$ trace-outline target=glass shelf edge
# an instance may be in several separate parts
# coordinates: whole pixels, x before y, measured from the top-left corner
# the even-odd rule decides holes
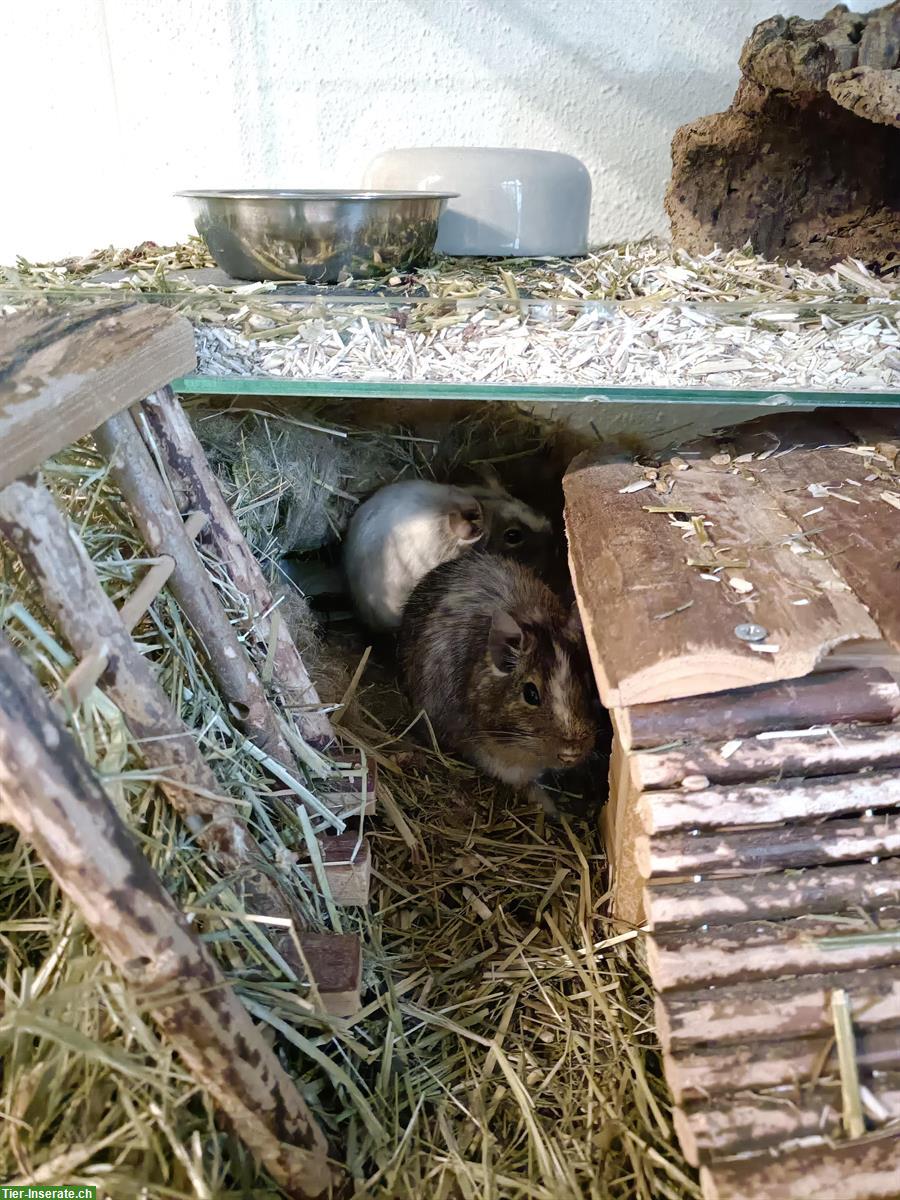
[[[209,395],[244,395],[413,400],[459,400],[512,402],[697,405],[744,405],[773,409],[824,407],[900,407],[900,391],[819,391],[791,389],[765,391],[709,388],[663,388],[618,386],[598,387],[528,384],[480,384],[416,381],[379,381],[308,379],[286,379],[282,377],[190,375],[176,379],[171,386],[180,394]]]

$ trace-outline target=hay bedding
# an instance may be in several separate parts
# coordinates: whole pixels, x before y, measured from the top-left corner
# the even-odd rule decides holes
[[[695,1197],[698,1189],[676,1150],[657,1062],[651,1004],[637,936],[613,932],[605,918],[603,857],[593,822],[569,818],[552,827],[470,769],[402,736],[409,715],[387,681],[364,678],[341,718],[346,732],[377,758],[381,769],[378,813],[372,825],[376,874],[370,911],[339,913],[340,928],[361,933],[366,951],[364,1010],[352,1023],[322,1015],[304,988],[283,978],[264,925],[248,920],[175,819],[137,756],[117,710],[96,690],[71,718],[71,726],[158,873],[208,941],[254,1017],[262,1023],[356,1182],[355,1196],[449,1200],[617,1200]],[[97,1184],[103,1197],[276,1196],[147,1021],[141,999],[126,993],[44,871],[8,829],[0,835],[2,973],[0,1175],[4,1180]],[[401,433],[368,442],[309,413],[317,431],[268,417],[230,417],[244,432],[223,450],[213,417],[205,431],[242,522],[266,562],[282,551],[285,504],[305,505],[309,524],[294,527],[301,544],[339,533],[355,498],[389,474],[450,471],[468,457],[508,454],[510,441],[527,444],[505,414],[497,425],[459,428],[441,451]],[[274,864],[289,878],[311,928],[334,927],[296,854],[304,836],[292,800],[244,754],[177,608],[164,591],[136,633],[209,758],[225,791],[246,809]],[[112,596],[129,592],[143,552],[126,510],[87,442],[50,462],[44,475],[77,524]],[[70,662],[13,555],[0,549],[0,623],[47,686],[57,686]],[[358,659],[319,650],[327,701],[344,698]],[[316,491],[291,477],[303,455],[318,464]],[[544,454],[540,429],[530,427],[531,453]],[[228,595],[233,619],[241,624],[237,596]],[[263,436],[275,455],[260,458]]]

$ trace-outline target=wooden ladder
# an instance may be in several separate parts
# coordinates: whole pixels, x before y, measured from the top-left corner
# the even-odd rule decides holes
[[[0,322],[0,527],[41,590],[44,606],[79,660],[54,703],[40,688],[0,631],[0,815],[30,842],[127,981],[149,999],[157,1021],[260,1160],[291,1195],[320,1196],[336,1183],[323,1136],[290,1079],[128,833],[66,729],[65,716],[98,684],[117,705],[163,791],[207,856],[228,877],[243,909],[273,920],[278,951],[296,979],[309,979],[328,1012],[351,1017],[360,1005],[361,950],[358,936],[303,931],[291,895],[267,867],[264,852],[200,753],[195,736],[175,710],[130,635],[161,589],[168,586],[200,642],[211,674],[244,740],[242,748],[282,781],[314,777],[309,793],[319,825],[339,831],[316,838],[310,868],[338,906],[367,904],[371,860],[366,838],[346,829],[346,822],[373,809],[374,775],[357,753],[343,751],[272,597],[258,562],[243,537],[169,382],[196,367],[192,326],[184,319],[146,302],[88,302],[61,306],[42,301]],[[47,458],[91,433],[155,562],[118,610],[106,595],[76,531],[36,474]],[[252,615],[239,638],[197,548],[215,560]]]

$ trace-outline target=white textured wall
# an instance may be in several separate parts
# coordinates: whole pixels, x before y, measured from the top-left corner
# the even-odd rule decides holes
[[[519,145],[568,151],[585,160],[594,183],[592,238],[597,241],[665,231],[662,197],[669,169],[669,142],[678,124],[728,105],[737,79],[737,51],[753,24],[777,10],[818,17],[830,0],[445,0],[7,0],[3,7],[3,166],[0,178],[0,262],[20,251],[33,259],[87,251],[100,245],[172,240],[190,231],[189,219],[171,192],[188,186],[356,186],[370,156],[397,145]]]

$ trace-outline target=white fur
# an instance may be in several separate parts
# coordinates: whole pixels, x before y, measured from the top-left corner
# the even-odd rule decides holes
[[[344,563],[348,584],[361,617],[374,630],[391,630],[399,627],[404,606],[418,582],[431,570],[442,563],[456,558],[470,548],[471,543],[454,538],[449,531],[448,512],[462,504],[471,507],[473,497],[457,488],[422,480],[410,480],[389,485],[381,489],[359,507],[351,520],[344,546]]]

